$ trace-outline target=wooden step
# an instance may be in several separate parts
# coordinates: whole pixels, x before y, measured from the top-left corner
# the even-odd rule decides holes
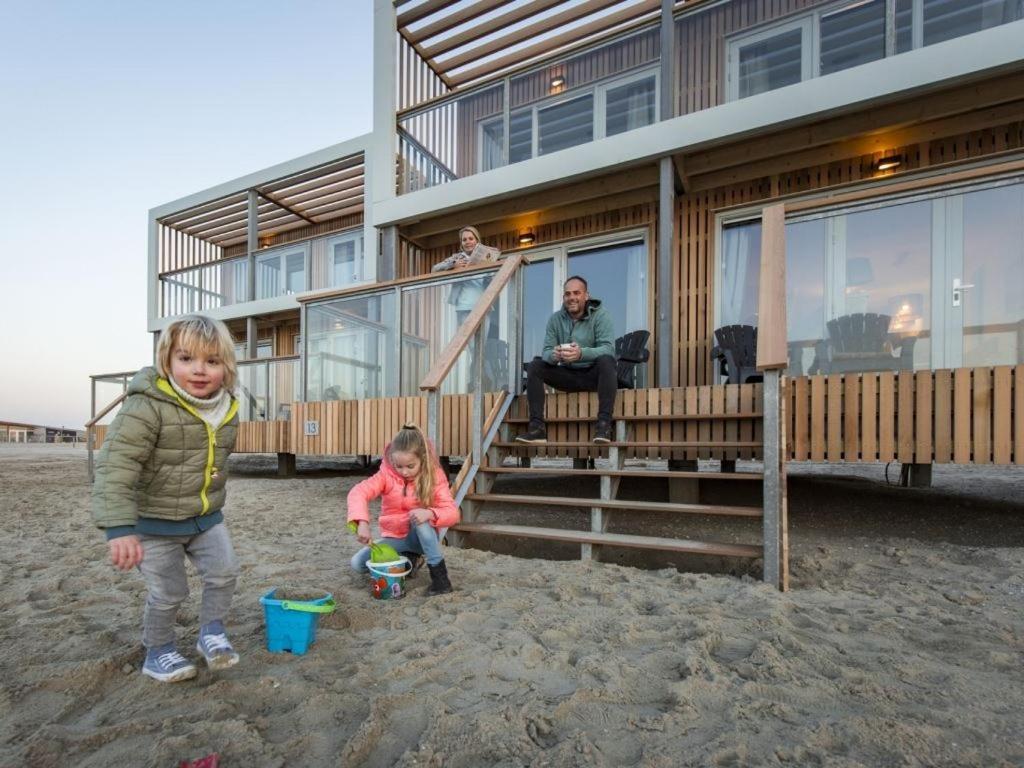
[[[480,502],[505,503],[517,505],[564,506],[587,508],[597,508],[625,511],[649,511],[759,518],[763,516],[763,508],[752,506],[733,506],[680,503],[652,502],[636,500],[585,498],[502,494],[482,494],[470,493],[464,498]]]
[[[498,467],[482,466],[478,471],[485,474],[507,474],[530,475],[635,477],[652,478],[719,480],[727,481],[738,480],[763,481],[763,474],[758,472],[668,471],[670,470],[630,469],[615,470],[611,469],[579,469],[552,467],[535,468],[504,466]]]
[[[682,449],[694,448],[723,449],[756,448],[762,448],[762,441],[688,441],[684,442],[654,441],[614,441],[607,443],[596,443],[589,441],[549,441],[542,443],[532,443],[495,441],[490,445],[501,448],[588,448],[593,449],[618,448],[659,448]]]
[[[762,412],[741,412],[739,413],[706,413],[684,414],[634,414],[613,416],[613,421],[638,422],[661,421],[735,420],[764,418]],[[596,421],[596,416],[545,416],[544,423],[592,423]],[[503,423],[510,424],[529,424],[530,418],[523,416],[506,417]]]
[[[751,558],[761,557],[764,551],[760,545],[731,544],[612,533],[607,533],[485,523],[458,523],[453,529],[462,532],[544,539],[548,540],[649,549],[686,553]]]

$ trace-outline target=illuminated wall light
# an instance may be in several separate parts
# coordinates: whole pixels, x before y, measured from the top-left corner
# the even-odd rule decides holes
[[[524,245],[525,246],[534,244],[536,238],[534,233],[532,229],[524,231],[520,234],[518,240],[520,245]]]
[[[903,159],[901,155],[891,155],[880,158],[875,164],[875,169],[878,171],[892,170],[902,165]]]
[[[566,83],[565,76],[557,75],[552,78],[550,82],[550,87],[552,91],[560,89],[564,87]]]

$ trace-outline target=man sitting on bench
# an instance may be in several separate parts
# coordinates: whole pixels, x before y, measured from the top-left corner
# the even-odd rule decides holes
[[[593,437],[593,443],[610,443],[612,434],[612,417],[617,387],[616,363],[614,356],[614,331],[611,317],[601,306],[600,300],[589,298],[586,279],[573,275],[564,284],[563,307],[552,315],[547,323],[542,357],[535,357],[527,368],[527,394],[530,418],[528,430],[514,439],[520,443],[546,443],[546,429],[544,420],[545,384],[566,392],[598,391],[598,417]]]

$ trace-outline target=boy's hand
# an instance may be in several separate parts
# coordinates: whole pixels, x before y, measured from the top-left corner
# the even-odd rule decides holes
[[[433,514],[430,509],[418,508],[410,511],[410,521],[417,525],[431,522],[433,518]]]
[[[135,535],[128,535],[109,540],[108,545],[111,563],[121,571],[127,571],[137,566],[143,560],[143,551],[139,537]]]
[[[359,542],[365,545],[369,545],[372,540],[370,525],[367,521],[359,521],[356,531],[357,538]]]

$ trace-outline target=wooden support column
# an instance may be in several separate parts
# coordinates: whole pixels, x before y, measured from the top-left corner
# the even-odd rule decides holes
[[[655,290],[656,316],[657,327],[655,331],[657,366],[656,387],[672,387],[671,374],[672,324],[671,320],[672,304],[672,267],[674,259],[675,185],[675,172],[671,157],[666,156],[659,160],[659,196],[656,281]]]
[[[763,210],[758,321],[757,368],[763,372],[763,451],[764,469],[763,547],[764,581],[784,591],[788,588],[788,542],[785,476],[785,412],[781,384],[782,373],[787,366],[785,252],[785,205],[777,204]]]
[[[247,249],[248,253],[247,268],[247,297],[250,302],[256,299],[256,280],[255,255],[259,247],[258,238],[258,213],[259,197],[256,189],[249,189],[248,194],[247,219]],[[254,351],[251,357],[255,357]]]

